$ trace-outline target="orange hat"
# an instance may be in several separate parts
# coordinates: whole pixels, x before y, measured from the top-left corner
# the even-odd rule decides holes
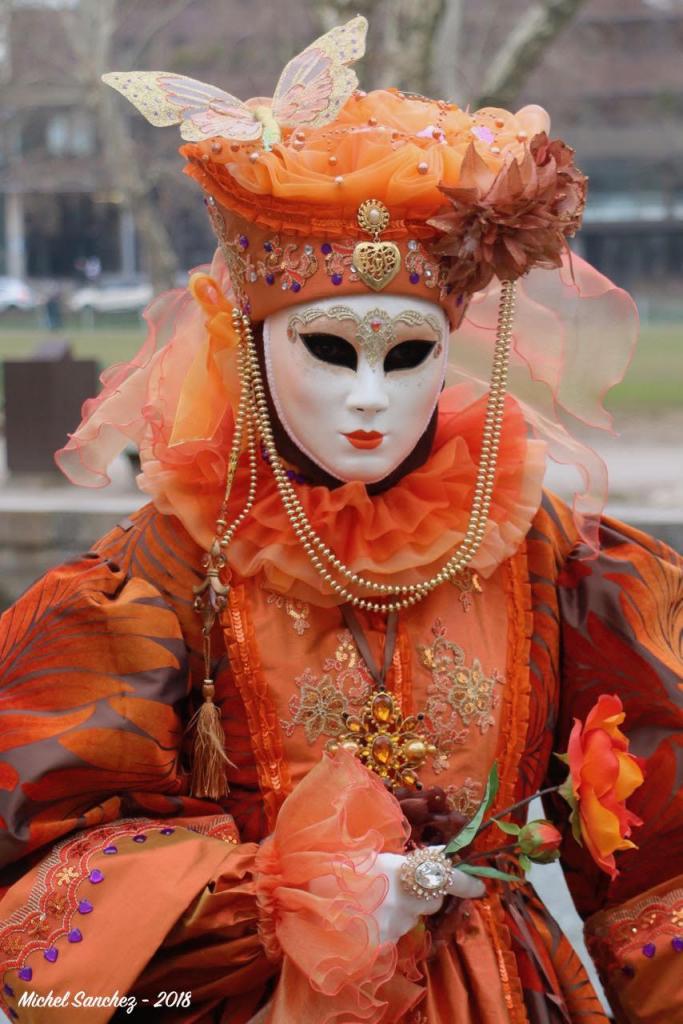
[[[244,103],[215,88],[178,75],[161,72],[113,73],[103,78],[130,99],[154,124],[180,123],[188,174],[201,183],[238,303],[256,321],[283,307],[322,296],[387,291],[429,299],[443,306],[453,326],[460,323],[468,296],[487,285],[493,275],[512,281],[535,266],[559,267],[566,237],[578,229],[585,200],[586,179],[573,165],[573,152],[561,140],[548,141],[549,116],[538,106],[525,107],[516,114],[492,107],[470,114],[452,104],[386,89],[368,94],[356,90],[357,78],[349,66],[363,55],[367,22],[361,16],[319,38],[285,67],[272,100],[256,99]]]

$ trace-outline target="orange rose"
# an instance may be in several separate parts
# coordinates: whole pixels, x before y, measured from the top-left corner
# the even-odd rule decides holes
[[[640,759],[628,753],[629,742],[619,728],[625,717],[621,700],[615,695],[602,694],[582,725],[576,718],[569,740],[567,758],[571,774],[559,791],[572,807],[571,822],[576,841],[584,842],[595,862],[614,879],[618,873],[613,855],[616,850],[634,848],[635,844],[628,839],[632,826],[642,824],[641,820],[626,808],[625,801],[644,780]]]

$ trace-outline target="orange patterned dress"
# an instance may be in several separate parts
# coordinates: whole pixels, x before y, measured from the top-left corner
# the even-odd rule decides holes
[[[345,983],[327,981],[306,994],[297,979],[313,951],[301,948],[299,960],[269,943],[255,862],[287,799],[319,762],[327,742],[342,731],[344,714],[362,706],[373,683],[338,610],[272,591],[263,573],[235,579],[214,639],[216,694],[225,732],[230,792],[220,803],[189,796],[187,723],[201,696],[200,622],[192,607],[192,586],[200,579],[201,550],[177,520],[148,506],[113,530],[88,555],[50,571],[3,616],[0,631],[0,772],[1,852],[0,953],[4,1011],[18,1021],[149,1019],[245,1024],[250,1021],[411,1024],[601,1024],[607,1019],[574,952],[529,885],[493,883],[449,941],[413,949],[413,955],[372,969],[381,979],[371,992],[357,979],[353,1004],[344,1001]],[[619,876],[612,882],[569,837],[565,845],[564,869],[618,1022],[644,1024],[683,1022],[683,690],[680,668],[683,597],[680,559],[669,549],[634,530],[605,518],[598,557],[585,559],[567,506],[547,494],[521,547],[484,580],[471,572],[402,614],[387,684],[406,712],[423,711],[435,752],[422,773],[423,782],[445,788],[452,806],[469,815],[477,805],[494,758],[501,774],[499,809],[532,793],[555,777],[553,750],[565,749],[573,716],[584,717],[600,693],[617,693],[623,701],[633,751],[648,759],[646,781],[630,805],[646,822],[636,837],[639,848],[621,855]],[[383,615],[359,614],[377,663],[381,663],[385,639]]]

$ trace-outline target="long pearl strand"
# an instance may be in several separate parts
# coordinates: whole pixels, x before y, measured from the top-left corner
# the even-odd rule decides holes
[[[282,504],[294,532],[313,567],[325,583],[341,600],[361,609],[382,612],[396,611],[416,604],[437,587],[451,579],[465,568],[479,549],[485,533],[492,496],[503,420],[514,312],[514,282],[502,282],[497,334],[482,440],[481,453],[468,525],[462,541],[441,569],[428,579],[416,584],[392,584],[373,581],[352,570],[342,562],[316,532],[309,520],[283,465],[276,447],[269,417],[265,390],[249,318],[237,310],[233,310],[233,325],[240,342],[242,361],[242,393],[230,463],[234,452],[239,457],[246,420],[248,427],[248,446],[250,467],[250,483],[247,501],[242,511],[228,528],[223,515],[229,492],[229,486],[218,523],[221,548],[225,548],[253,504],[256,488],[256,433],[262,443],[275,478]],[[370,595],[394,597],[391,601],[380,601]],[[250,408],[242,409],[245,395]],[[234,471],[228,475],[230,487]],[[364,597],[358,590],[371,592]]]

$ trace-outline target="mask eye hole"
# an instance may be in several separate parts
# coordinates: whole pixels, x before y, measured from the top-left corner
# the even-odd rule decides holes
[[[434,349],[436,342],[416,339],[401,342],[393,347],[386,355],[383,366],[386,373],[396,370],[407,370],[415,368],[423,363]]]
[[[300,333],[300,338],[311,355],[322,362],[334,365],[346,367],[355,371],[357,367],[357,354],[353,345],[345,339],[334,334],[320,333]]]

